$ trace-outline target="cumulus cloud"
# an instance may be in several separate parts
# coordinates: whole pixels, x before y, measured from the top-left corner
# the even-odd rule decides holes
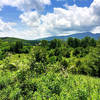
[[[23,23],[27,24],[29,26],[34,28],[35,32],[33,31],[34,34],[37,34],[39,32],[41,34],[45,34],[46,36],[46,32],[48,34],[54,35],[58,35],[62,33],[63,34],[69,34],[69,32],[73,33],[78,32],[84,32],[88,31],[95,32],[93,31],[97,32],[99,31],[96,31],[100,25],[100,15],[99,17],[100,10],[99,12],[100,8],[99,8],[100,6],[100,0],[94,0],[94,1],[89,8],[87,7],[79,7],[75,5],[71,6],[67,6],[67,9],[59,8],[54,8],[54,12],[52,13],[48,13],[45,15],[41,15],[41,17],[37,11],[35,11],[27,12],[21,15],[20,17]]]
[[[41,26],[36,28],[30,27],[27,29],[23,29],[22,31],[18,29],[14,28],[16,27],[16,23],[6,22],[4,22],[1,18],[0,21],[0,37],[15,37],[25,39],[31,39],[31,40],[45,37],[51,36],[49,32],[48,34],[43,26],[41,28]],[[44,33],[45,32],[47,33]]]
[[[51,1],[49,0],[0,0],[0,8],[1,8],[6,5],[14,7],[16,7],[21,10],[24,11],[28,11],[34,9],[38,10],[39,11],[43,10],[45,4],[46,5],[50,5],[51,3]]]
[[[100,33],[100,26],[96,27],[91,31],[94,33]]]
[[[0,37],[10,37],[15,36],[15,38],[17,34],[15,33],[18,33],[16,29],[14,28],[16,25],[16,23],[8,22],[4,22],[1,18],[0,21]],[[20,33],[19,36],[20,38]]]
[[[13,31],[13,26],[17,25],[15,24],[17,23],[12,23],[8,22],[8,23],[3,22],[0,18],[0,32],[6,32]]]
[[[40,16],[37,11],[32,12],[30,11],[31,12],[26,12],[21,15],[20,16],[21,20],[22,18],[22,23],[25,23],[29,26],[34,26],[35,27],[40,25]]]
[[[30,39],[35,39],[49,36],[65,34],[73,33],[78,32],[84,32],[89,31],[95,33],[99,32],[100,34],[100,0],[94,0],[90,7],[79,7],[75,5],[71,6],[65,5],[67,6],[63,5],[67,8],[66,9],[62,8],[54,8],[54,11],[52,13],[48,13],[45,15],[40,15],[39,11],[41,11],[43,9],[44,5],[47,5],[51,3],[50,0],[15,0],[6,0],[11,2],[3,2],[3,0],[0,1],[0,2],[2,1],[1,5],[10,5],[16,7],[21,10],[24,11],[19,17],[20,18],[22,23],[28,26],[29,28],[22,31],[20,31],[20,35],[18,30],[16,30],[16,37],[20,36],[21,38]],[[9,29],[12,28],[11,25]],[[31,9],[35,9],[34,11]],[[11,4],[9,3],[12,2]]]

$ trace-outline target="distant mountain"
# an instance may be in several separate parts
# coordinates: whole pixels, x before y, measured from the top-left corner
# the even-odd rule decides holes
[[[91,37],[97,40],[98,39],[100,38],[100,33],[94,34],[90,32],[87,32],[83,33],[79,33],[70,35],[62,36],[55,36],[44,38],[39,39],[35,40],[26,40],[17,38],[9,37],[1,37],[0,40],[10,42],[14,42],[19,40],[24,42],[25,44],[29,44],[33,45],[37,43],[41,40],[50,40],[48,41],[55,39],[56,38],[57,39],[61,39],[65,40],[70,37],[77,38],[81,39],[87,36]]]
[[[100,38],[100,33],[94,34],[90,32],[87,32],[83,33],[79,33],[65,36],[54,36],[40,39],[38,40],[50,40],[48,41],[55,39],[56,38],[57,39],[61,39],[65,40],[70,37],[77,38],[81,39],[87,36],[91,37],[97,40],[98,39]]]

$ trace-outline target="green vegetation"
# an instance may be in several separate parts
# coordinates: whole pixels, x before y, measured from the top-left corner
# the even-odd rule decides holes
[[[100,40],[93,40],[95,39],[88,37],[83,38],[85,39],[68,38],[68,40],[66,41],[55,39],[51,41],[48,41],[44,40],[33,43],[33,42],[30,43],[25,40],[18,40],[10,42],[6,39],[1,39],[0,42],[0,100],[99,100],[100,98]]]

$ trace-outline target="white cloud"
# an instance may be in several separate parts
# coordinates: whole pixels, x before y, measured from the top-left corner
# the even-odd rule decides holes
[[[40,16],[38,12],[35,11],[27,12],[21,15],[20,17],[23,23],[27,24],[29,26],[34,28],[33,33],[35,34],[39,33],[40,34],[46,34],[44,35],[48,34],[53,35],[65,34],[69,34],[69,32],[73,33],[78,32],[92,31],[97,29],[98,26],[100,26],[100,23],[99,18],[100,20],[99,11],[100,9],[95,8],[98,6],[98,8],[100,3],[99,3],[94,1],[90,7],[89,8],[87,7],[81,8],[83,7],[77,7],[76,5],[72,6],[67,6],[67,9],[59,8],[54,8],[54,12],[52,13],[47,13],[46,15],[42,15]],[[95,0],[97,1],[99,0]],[[97,11],[99,12],[96,12]]]
[[[51,3],[51,1],[49,0],[0,0],[0,8],[1,8],[6,5],[14,7],[16,7],[21,10],[24,11],[29,11],[33,9],[35,9],[39,11],[43,10],[45,4],[46,5],[50,5]]]
[[[20,15],[20,18],[22,22],[23,23],[29,27],[28,29],[24,29],[22,32],[21,30],[19,35],[19,32],[16,28],[15,33],[16,34],[12,36],[14,36],[23,38],[28,39],[35,39],[49,36],[56,35],[67,34],[72,33],[70,34],[77,32],[81,32],[90,31],[94,33],[100,32],[100,0],[94,0],[94,1],[89,8],[87,7],[79,7],[75,5],[73,6],[69,6],[67,5],[66,9],[62,8],[54,8],[54,9],[53,13],[48,13],[45,15],[40,15],[39,12],[40,11],[43,9],[44,5],[49,4],[50,4],[50,0],[15,0],[7,0],[6,3],[1,0],[0,2],[2,1],[1,5],[10,5],[16,7],[21,10],[24,11],[23,14]],[[12,30],[12,26],[7,24],[8,29]],[[35,9],[35,11],[32,11],[32,9]],[[10,32],[12,34],[8,35],[10,36],[13,34]],[[7,34],[6,32],[5,34]]]
[[[24,13],[21,15],[20,16],[21,20],[22,18],[22,23],[26,23],[28,26],[32,26],[36,27],[36,26],[40,25],[40,16],[37,11],[33,11],[35,12],[28,12]]]
[[[16,25],[16,23],[7,22],[7,23],[2,20],[1,18],[0,21],[0,37],[14,37],[12,36],[16,37],[17,33],[16,35],[17,30],[14,28]],[[19,38],[21,36],[19,33]]]
[[[94,33],[100,33],[100,26],[96,27],[91,31]]]
[[[6,32],[13,31],[13,26],[17,25],[15,24],[17,23],[12,23],[8,22],[8,23],[3,22],[0,18],[0,32]]]
[[[35,28],[31,27],[27,29],[25,29],[21,31],[15,28],[16,24],[16,23],[7,22],[7,23],[0,19],[0,37],[15,37],[25,39],[31,39],[31,40],[45,37],[50,36],[50,34],[48,33],[44,33],[44,30],[46,32],[45,28],[43,27],[39,27]]]

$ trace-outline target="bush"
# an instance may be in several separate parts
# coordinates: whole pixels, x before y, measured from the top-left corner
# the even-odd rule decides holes
[[[68,46],[69,46],[73,48],[79,47],[80,45],[80,40],[76,38],[69,37],[67,41]]]
[[[16,41],[15,43],[10,45],[10,51],[13,52],[17,53],[21,53],[21,51],[23,48],[23,42],[21,41]]]
[[[48,45],[48,41],[46,40],[42,40],[40,43],[41,46],[43,47],[47,47]]]
[[[51,49],[49,52],[49,57],[55,56],[55,54],[54,50]]]
[[[48,63],[52,63],[50,64],[56,63],[57,57],[55,56],[51,56],[53,57],[48,58]]]
[[[60,47],[61,47],[62,41],[58,39],[53,39],[55,40],[51,40],[50,43],[49,47],[50,49],[54,49]]]
[[[32,62],[30,68],[30,70],[34,72],[36,74],[41,74],[45,72],[46,71],[46,67],[41,63],[37,62],[37,63]]]
[[[65,70],[68,66],[68,63],[65,59],[61,61],[61,64]]]
[[[42,48],[36,48],[35,53],[35,57],[37,62],[39,62],[46,63],[47,61],[47,53],[46,49]]]
[[[12,64],[8,64],[6,68],[11,71],[16,71],[17,69],[17,67],[16,66]]]
[[[0,60],[4,59],[7,55],[5,51],[1,51],[0,49]]]
[[[20,53],[29,53],[30,49],[31,48],[26,47],[22,47],[24,48],[20,50]]]
[[[80,49],[79,48],[75,48],[73,52],[73,55],[77,57],[78,57],[78,56],[80,53]]]

